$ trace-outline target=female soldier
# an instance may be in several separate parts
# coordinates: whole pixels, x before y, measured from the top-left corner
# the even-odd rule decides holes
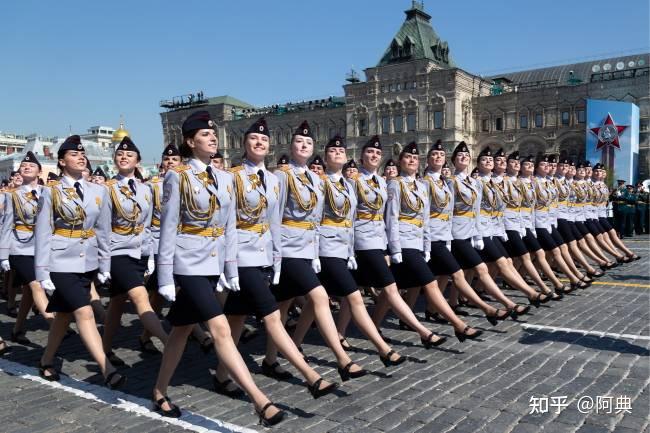
[[[191,114],[182,124],[183,142],[180,150],[181,155],[189,159],[188,164],[177,167],[166,174],[163,189],[159,259],[157,267],[160,294],[172,303],[167,317],[172,326],[163,354],[163,358],[153,393],[155,407],[163,416],[180,417],[181,411],[166,395],[167,387],[182,355],[188,337],[194,324],[205,322],[214,342],[216,352],[234,379],[247,393],[253,402],[261,423],[271,425],[279,423],[286,415],[273,404],[255,384],[233,341],[228,323],[214,294],[220,273],[224,273],[233,292],[239,290],[236,258],[237,254],[236,210],[231,195],[233,188],[232,175],[212,169],[209,158],[217,151],[217,137],[213,128],[214,124],[207,111],[198,111]],[[180,286],[177,298],[175,282]]]
[[[261,118],[250,127],[244,136],[243,144],[245,155],[242,165],[230,170],[234,177],[237,212],[237,233],[238,237],[237,258],[241,290],[228,295],[224,308],[235,344],[239,341],[247,314],[255,313],[258,319],[262,319],[268,335],[278,349],[303,375],[309,384],[308,388],[315,399],[335,389],[335,384],[327,383],[308,365],[283,326],[277,304],[269,287],[271,276],[275,283],[279,283],[281,267],[280,212],[278,208],[279,200],[279,186],[277,178],[265,169],[264,159],[270,151],[270,134],[265,119]],[[215,389],[220,393],[232,396],[241,395],[241,389],[228,387],[231,382],[224,364],[220,363],[214,378]],[[278,379],[290,379],[291,374],[282,369],[277,361],[270,363],[265,359],[262,363],[262,371],[265,375]]]
[[[307,169],[306,164],[313,153],[314,143],[309,125],[305,120],[294,133],[291,145],[291,160],[288,168],[282,169],[275,173],[279,180],[279,208],[281,215],[281,251],[282,257],[280,283],[273,287],[273,294],[279,303],[283,321],[286,321],[287,314],[292,298],[305,295],[308,301],[303,308],[303,313],[314,315],[320,332],[337,359],[338,371],[343,381],[365,375],[366,371],[354,363],[346,353],[340,343],[330,309],[327,293],[316,276],[321,270],[321,264],[318,257],[319,247],[318,227],[322,216],[323,200],[321,179]],[[276,362],[276,349],[269,344],[267,348],[266,360],[272,365]]]
[[[39,375],[46,380],[59,381],[59,375],[51,363],[71,321],[75,319],[81,338],[91,355],[99,365],[108,387],[117,388],[125,383],[127,376],[120,375],[105,355],[90,303],[90,285],[98,267],[97,279],[104,284],[110,277],[110,213],[107,190],[102,186],[91,183],[83,179],[82,174],[86,167],[85,150],[78,135],[72,135],[63,142],[58,151],[58,165],[62,173],[61,179],[50,183],[43,191],[39,199],[35,230],[35,277],[51,298],[46,310],[56,314],[49,331],[48,342],[39,364]]]
[[[388,182],[388,197],[386,213],[386,222],[388,238],[388,249],[391,255],[392,271],[400,288],[404,288],[414,298],[422,288],[428,302],[448,320],[454,328],[455,334],[459,341],[476,338],[483,333],[469,326],[458,317],[446,301],[439,289],[437,282],[427,263],[430,259],[431,249],[431,240],[429,228],[430,210],[429,199],[426,187],[414,178],[419,166],[418,148],[416,142],[410,142],[399,155],[400,176]]]
[[[321,176],[325,198],[319,236],[319,257],[322,269],[319,278],[330,296],[344,299],[341,304],[342,314],[351,314],[360,330],[367,336],[376,347],[385,366],[401,364],[407,359],[399,355],[385,342],[372,322],[353,276],[350,271],[358,269],[354,253],[354,232],[353,225],[356,202],[352,184],[342,177],[342,168],[346,160],[346,147],[342,137],[334,136],[325,147],[327,174]],[[300,317],[294,335],[294,340],[300,345],[314,318],[309,316],[309,311],[305,311]],[[340,342],[344,345],[345,339]]]
[[[384,168],[383,178],[387,181],[388,181],[398,176],[398,169],[396,163],[392,160],[394,159],[390,159],[385,163]]]
[[[126,300],[129,299],[134,306],[144,328],[165,344],[167,340],[167,334],[163,329],[160,321],[150,305],[148,294],[144,285],[144,276],[152,249],[147,237],[152,217],[152,196],[149,188],[135,179],[135,169],[141,158],[139,150],[127,135],[117,147],[114,156],[114,162],[119,175],[105,183],[109,191],[111,214],[111,275],[113,276],[110,288],[110,301],[105,320],[103,336],[103,347],[112,364],[120,366],[125,364],[112,350],[113,338],[119,327]]]
[[[32,152],[28,150],[18,169],[23,181],[20,187],[10,190],[6,194],[4,210],[5,214],[0,235],[0,264],[4,271],[15,270],[14,283],[22,287],[22,295],[16,320],[11,336],[11,341],[21,344],[30,344],[25,335],[24,324],[32,305],[36,305],[37,311],[50,323],[55,315],[46,311],[48,301],[44,291],[36,279],[34,271],[34,228],[38,201],[43,187],[38,184],[38,180],[41,169],[41,165]]]
[[[515,318],[528,312],[531,307],[517,304],[503,294],[490,275],[488,268],[477,251],[484,248],[483,239],[479,231],[478,217],[481,207],[481,187],[466,174],[470,159],[469,150],[465,142],[461,141],[454,150],[452,154],[451,162],[454,167],[455,172],[449,184],[452,191],[454,206],[452,222],[452,232],[451,251],[463,270],[467,271],[466,278],[470,278],[476,273],[485,290],[510,311],[511,317]]]

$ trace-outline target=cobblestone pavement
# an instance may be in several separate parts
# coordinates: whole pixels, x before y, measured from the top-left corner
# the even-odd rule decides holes
[[[649,432],[648,417],[650,406],[650,314],[649,247],[648,236],[627,243],[644,259],[612,270],[595,285],[559,302],[548,303],[516,321],[510,320],[492,328],[473,308],[468,323],[486,331],[479,341],[457,342],[449,325],[426,324],[438,333],[451,338],[440,349],[424,350],[415,334],[400,330],[393,316],[386,322],[384,332],[394,343],[395,348],[410,359],[408,363],[385,369],[369,344],[354,331],[348,341],[357,348],[351,357],[373,374],[344,383],[336,394],[313,400],[300,379],[278,382],[261,375],[259,364],[263,355],[264,335],[240,347],[257,383],[272,399],[289,412],[289,419],[276,427],[275,431],[308,433],[379,432],[568,432]],[[126,314],[116,344],[116,353],[128,363],[128,385],[118,394],[101,387],[101,378],[77,336],[66,339],[57,355],[67,389],[48,387],[33,377],[47,334],[44,320],[30,316],[28,336],[34,343],[31,347],[14,344],[0,363],[0,432],[76,432],[101,431],[174,432],[190,427],[197,431],[215,430],[228,431],[236,427],[220,425],[215,419],[260,431],[250,402],[229,399],[212,392],[208,369],[217,362],[214,353],[205,356],[196,343],[189,343],[169,391],[170,398],[192,414],[182,419],[188,423],[170,424],[137,405],[147,405],[160,361],[159,355],[142,355],[136,342],[141,327],[134,314]],[[339,381],[332,355],[314,330],[303,347],[312,365],[329,380]],[[0,306],[0,335],[8,341],[13,320],[6,316],[4,300]],[[613,403],[609,413],[606,405],[596,412],[596,399]],[[506,292],[521,303],[526,300],[515,291]],[[594,407],[576,405],[583,404],[593,398]],[[561,409],[553,403],[568,403]]]

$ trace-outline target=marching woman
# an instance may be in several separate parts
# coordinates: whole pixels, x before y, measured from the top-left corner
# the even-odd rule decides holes
[[[281,269],[281,245],[278,179],[265,168],[264,159],[270,151],[270,134],[265,119],[261,118],[246,131],[243,144],[245,155],[242,165],[231,169],[234,179],[237,213],[237,259],[240,291],[229,293],[224,308],[235,345],[239,341],[247,314],[253,314],[262,319],[268,335],[283,356],[298,369],[308,382],[308,389],[315,399],[335,389],[335,384],[326,382],[309,366],[284,328],[276,301],[269,286],[272,279],[279,281]],[[239,388],[227,386],[232,384],[224,364],[220,363],[214,378],[215,390],[225,395],[236,396],[242,393]],[[262,371],[265,375],[278,379],[288,379],[292,377],[290,373],[282,369],[277,361],[272,363],[262,360]]]
[[[419,155],[416,142],[410,142],[400,153],[399,160],[400,176],[390,181],[387,189],[386,222],[389,250],[392,264],[391,269],[400,288],[406,289],[411,297],[415,297],[422,289],[428,302],[454,327],[456,337],[461,341],[477,338],[482,332],[471,327],[460,319],[446,301],[439,288],[434,275],[427,263],[431,257],[431,242],[429,221],[431,212],[427,187],[415,178],[419,165]]]
[[[302,310],[310,315],[314,315],[319,331],[337,359],[338,373],[343,381],[365,375],[366,371],[353,362],[342,347],[330,309],[328,295],[317,276],[321,271],[321,263],[319,259],[319,226],[321,221],[323,205],[322,180],[306,168],[307,161],[313,155],[314,143],[310,127],[305,120],[293,134],[290,151],[291,159],[289,167],[278,170],[275,174],[279,180],[279,211],[281,215],[281,270],[279,282],[272,289],[279,306],[283,321],[286,321],[287,313],[292,300],[296,297],[305,296],[307,301]],[[266,360],[271,366],[276,363],[277,350],[269,340],[267,347]]]
[[[540,302],[545,302],[550,299],[546,294],[537,292],[528,285],[514,267],[502,242],[503,237],[507,239],[504,227],[500,224],[499,213],[503,213],[504,203],[500,191],[492,177],[492,171],[494,167],[494,159],[490,147],[485,147],[479,154],[477,158],[477,167],[479,171],[479,177],[476,183],[479,188],[480,211],[477,216],[479,233],[482,235],[483,247],[480,253],[483,260],[493,272],[493,279],[498,272],[508,284],[525,294],[532,305],[539,307]]]
[[[487,267],[478,251],[484,249],[483,238],[479,230],[479,222],[478,218],[481,208],[481,186],[476,183],[480,181],[471,179],[466,172],[470,161],[469,150],[465,142],[461,141],[453,151],[451,160],[455,173],[449,183],[452,193],[454,206],[452,221],[452,232],[451,251],[470,281],[472,276],[476,274],[487,293],[493,297],[507,308],[513,318],[525,314],[529,311],[530,306],[518,305],[506,296],[499,288],[491,276]],[[497,319],[506,318],[498,315]]]
[[[12,268],[15,272],[14,283],[22,287],[22,295],[16,320],[11,336],[11,341],[21,344],[29,344],[30,342],[25,335],[24,325],[30,310],[34,304],[39,312],[49,323],[54,318],[53,314],[46,311],[48,302],[45,292],[36,278],[34,271],[34,229],[37,211],[38,199],[41,195],[43,187],[38,184],[38,180],[41,170],[41,165],[33,153],[28,151],[21,163],[19,169],[23,182],[19,187],[9,190],[5,196],[4,220],[0,236],[0,261],[3,271],[8,271]]]
[[[506,239],[503,243],[504,247],[519,269],[520,273],[525,272],[548,298],[552,300],[560,300],[563,296],[547,288],[532,261],[531,257],[522,239],[525,234],[525,230],[521,217],[521,195],[516,175],[519,170],[519,153],[515,152],[506,158],[504,151],[500,149],[495,153],[492,183],[497,189],[502,203],[502,209],[499,214],[503,213],[503,218],[499,218],[499,226],[505,233]],[[513,165],[513,169],[509,171],[509,165]],[[513,173],[513,177],[506,173]]]
[[[215,350],[232,377],[246,392],[253,402],[261,423],[273,426],[284,418],[284,412],[277,408],[256,385],[233,341],[228,323],[214,293],[220,274],[224,273],[232,290],[237,291],[239,287],[236,258],[237,254],[236,205],[232,197],[233,181],[229,173],[213,169],[210,164],[210,158],[217,150],[217,137],[208,111],[198,111],[191,114],[182,125],[183,140],[180,150],[182,156],[188,158],[188,165],[181,165],[167,172],[164,182],[159,253],[157,268],[160,294],[172,303],[167,317],[172,326],[164,352],[153,394],[154,408],[164,416],[179,417],[182,411],[167,398],[167,388],[181,357],[194,324],[205,322],[214,342]],[[175,283],[181,286],[177,295]]]
[[[357,281],[360,285],[383,289],[377,300],[375,309],[372,315],[373,321],[378,329],[388,310],[392,310],[404,324],[418,333],[425,348],[438,346],[446,340],[438,336],[420,323],[411,309],[400,295],[386,255],[387,243],[387,234],[384,216],[387,203],[387,183],[378,173],[382,157],[382,147],[378,136],[373,136],[362,148],[360,172],[353,180],[356,197],[356,218],[354,222],[354,245],[357,265]],[[339,320],[338,325],[340,334],[344,337],[348,322]]]
[[[61,180],[51,182],[43,191],[39,199],[35,230],[35,275],[41,286],[51,297],[46,311],[56,313],[49,330],[47,345],[39,363],[39,375],[47,381],[59,381],[59,374],[52,365],[53,359],[72,319],[76,321],[80,336],[86,347],[99,366],[108,388],[117,388],[125,383],[127,376],[120,375],[105,355],[90,303],[90,286],[98,268],[97,280],[104,284],[110,277],[110,246],[111,220],[107,188],[83,180],[83,173],[86,168],[85,150],[78,135],[71,135],[60,145],[58,152],[58,165],[62,173]]]
[[[383,178],[387,181],[388,181],[398,176],[398,168],[396,164],[393,160],[394,159],[390,159],[385,163],[384,167]]]
[[[340,314],[350,314],[358,327],[371,341],[376,347],[385,366],[402,364],[406,358],[398,354],[387,344],[379,333],[368,313],[354,278],[350,270],[357,270],[357,264],[354,255],[354,231],[353,224],[356,207],[356,199],[352,184],[343,178],[342,168],[346,160],[346,145],[341,137],[335,135],[325,147],[326,175],[321,176],[325,199],[319,233],[319,257],[322,269],[319,278],[330,296],[342,299]],[[301,343],[313,320],[308,311],[304,311],[300,318],[293,336],[297,344]],[[341,343],[344,344],[345,340],[341,338]]]
[[[151,245],[147,238],[152,218],[152,191],[145,185],[136,180],[135,175],[137,165],[141,159],[139,149],[127,135],[117,147],[114,156],[114,162],[118,173],[115,178],[105,182],[110,198],[109,206],[111,210],[111,270],[110,301],[106,314],[103,336],[103,347],[112,364],[120,366],[125,364],[112,350],[113,339],[119,327],[125,304],[128,298],[134,306],[144,328],[165,344],[167,340],[167,335],[151,306],[144,281],[144,276],[149,260]],[[140,339],[140,346],[144,345]]]

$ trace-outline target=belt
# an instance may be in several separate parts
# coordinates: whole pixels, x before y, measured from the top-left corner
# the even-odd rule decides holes
[[[323,217],[322,222],[321,220],[321,225],[328,226],[346,228],[351,228],[352,226],[352,221],[345,219],[342,221],[337,221],[331,218],[327,217]]]
[[[529,207],[522,207],[518,209],[523,212],[527,212],[529,213],[533,210]]]
[[[511,211],[516,212],[520,211],[522,209],[519,207],[512,207],[508,206],[506,209]]]
[[[398,219],[401,223],[402,222],[414,225],[420,228],[424,225],[421,219],[414,217],[404,216],[400,215]]]
[[[94,229],[82,230],[84,229],[73,229],[57,228],[53,230],[53,234],[65,237],[72,238],[80,238],[85,239],[96,236]]]
[[[357,212],[357,219],[382,221],[384,216],[378,213],[374,213],[359,211],[361,212]]]
[[[504,213],[501,211],[494,211],[493,216],[497,217],[499,218],[504,216]]]
[[[268,231],[270,227],[269,223],[254,223],[240,222],[235,226],[240,229],[253,232],[261,235]]]
[[[124,235],[129,235],[133,234],[137,235],[141,233],[144,229],[144,225],[138,225],[136,226],[131,227],[119,226],[112,226],[112,232],[117,234]]]
[[[554,208],[558,207],[558,203],[553,203],[549,206],[552,208]]]
[[[216,226],[204,228],[202,227],[189,226],[185,225],[180,225],[179,229],[179,233],[196,235],[206,237],[210,237],[217,238],[223,235],[226,230],[222,227],[218,227]]]
[[[538,211],[547,212],[549,211],[549,207],[541,207],[537,208],[536,206],[535,210]]]
[[[459,216],[463,217],[474,218],[475,217],[475,213],[473,211],[467,210],[454,210],[453,216]]]
[[[151,224],[154,227],[160,227],[160,219],[157,217],[152,217]]]
[[[492,217],[493,215],[493,211],[490,211],[482,209],[480,211],[480,215],[488,217]]]
[[[16,224],[14,228],[18,231],[29,232],[33,232],[34,228],[34,226],[30,226],[21,224]]]
[[[566,201],[562,201],[558,202],[558,206],[559,205],[567,206],[569,204],[568,201],[564,200]]]
[[[434,212],[430,213],[430,218],[438,219],[444,221],[448,221],[450,216],[450,215],[446,213],[437,212]]]
[[[298,221],[286,219],[282,219],[282,225],[283,225],[294,228],[298,228],[306,230],[313,230],[316,228],[316,224],[312,222],[308,221]]]

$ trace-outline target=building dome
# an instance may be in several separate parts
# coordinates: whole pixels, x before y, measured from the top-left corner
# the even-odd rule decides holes
[[[120,125],[118,129],[113,133],[112,138],[112,142],[115,143],[120,143],[124,137],[129,136],[130,136],[130,134],[128,130],[124,129],[124,123],[120,121]]]

